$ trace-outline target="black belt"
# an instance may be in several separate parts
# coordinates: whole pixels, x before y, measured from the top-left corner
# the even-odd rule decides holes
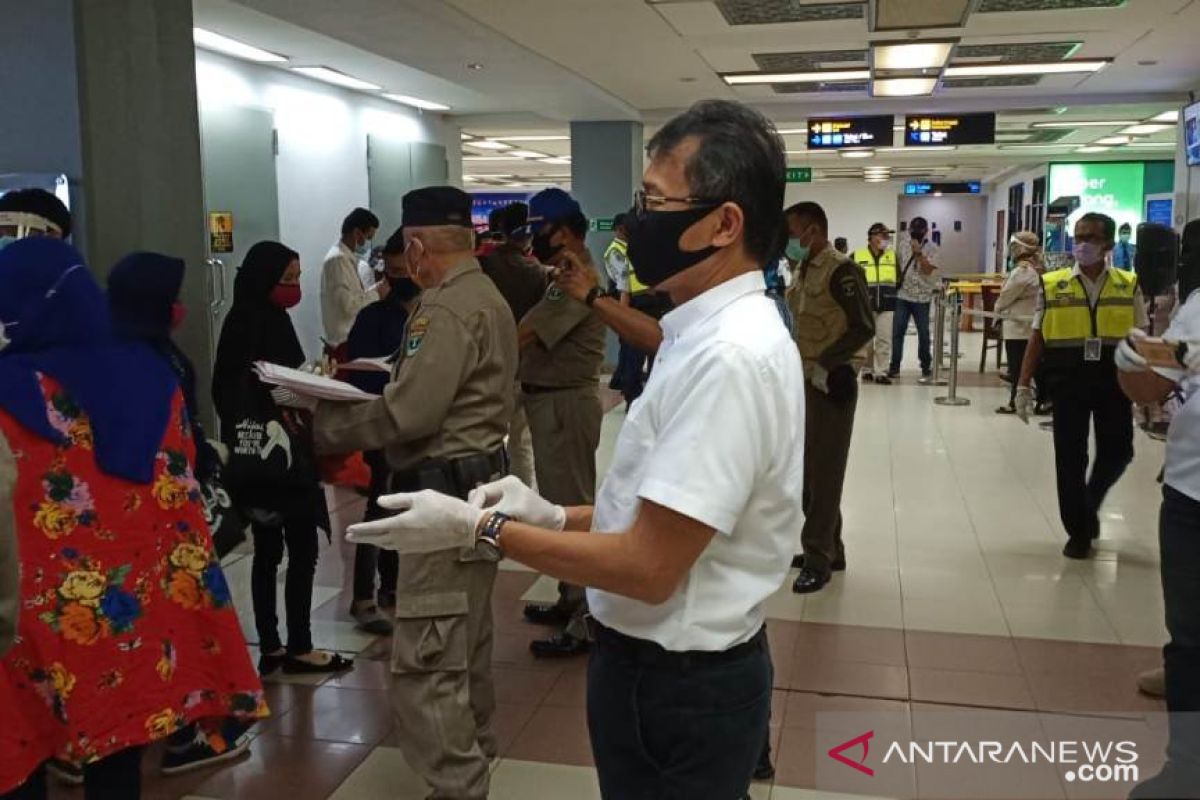
[[[598,646],[633,660],[644,666],[685,669],[729,663],[743,658],[755,651],[767,649],[766,627],[762,627],[750,640],[723,651],[668,651],[657,643],[629,636],[607,627],[591,618],[591,633]]]
[[[389,490],[393,492],[407,492],[429,489],[464,498],[473,489],[480,484],[496,479],[509,473],[509,457],[504,447],[487,453],[478,453],[450,459],[442,458],[425,459],[411,468],[392,471],[388,480]]]
[[[545,386],[525,383],[521,383],[521,391],[527,395],[534,395],[568,391],[584,388],[589,388],[585,386]]]

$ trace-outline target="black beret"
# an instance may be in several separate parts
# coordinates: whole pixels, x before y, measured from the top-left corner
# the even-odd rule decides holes
[[[473,229],[471,214],[472,200],[470,195],[458,188],[449,186],[436,186],[418,189],[405,194],[402,201],[402,226],[406,228],[434,226],[459,226]]]

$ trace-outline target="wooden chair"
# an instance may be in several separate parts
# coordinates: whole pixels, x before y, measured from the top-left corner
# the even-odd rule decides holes
[[[985,373],[988,351],[993,348],[996,352],[996,364],[997,370],[1001,369],[1004,350],[1001,321],[998,319],[984,318],[982,327],[983,335],[979,370],[980,374]],[[993,312],[1000,292],[1000,287],[984,285],[981,296],[983,310],[987,312]]]

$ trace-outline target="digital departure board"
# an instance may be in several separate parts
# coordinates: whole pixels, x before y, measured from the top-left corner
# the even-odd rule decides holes
[[[981,182],[971,181],[973,182],[950,182],[942,183],[920,182],[908,182],[905,186],[905,194],[912,196],[953,194],[981,194]]]
[[[906,117],[905,130],[905,146],[916,147],[991,144],[995,142],[996,115],[991,113],[956,115],[915,115]]]
[[[866,117],[824,118],[808,120],[808,146],[809,150],[892,146],[894,120],[892,116],[868,116]]]

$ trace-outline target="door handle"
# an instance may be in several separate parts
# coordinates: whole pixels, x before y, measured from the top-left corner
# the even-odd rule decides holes
[[[210,306],[210,312],[216,317],[219,313],[227,298],[227,292],[225,270],[225,266],[222,260],[217,258],[208,258],[206,263],[210,269],[212,288]]]

